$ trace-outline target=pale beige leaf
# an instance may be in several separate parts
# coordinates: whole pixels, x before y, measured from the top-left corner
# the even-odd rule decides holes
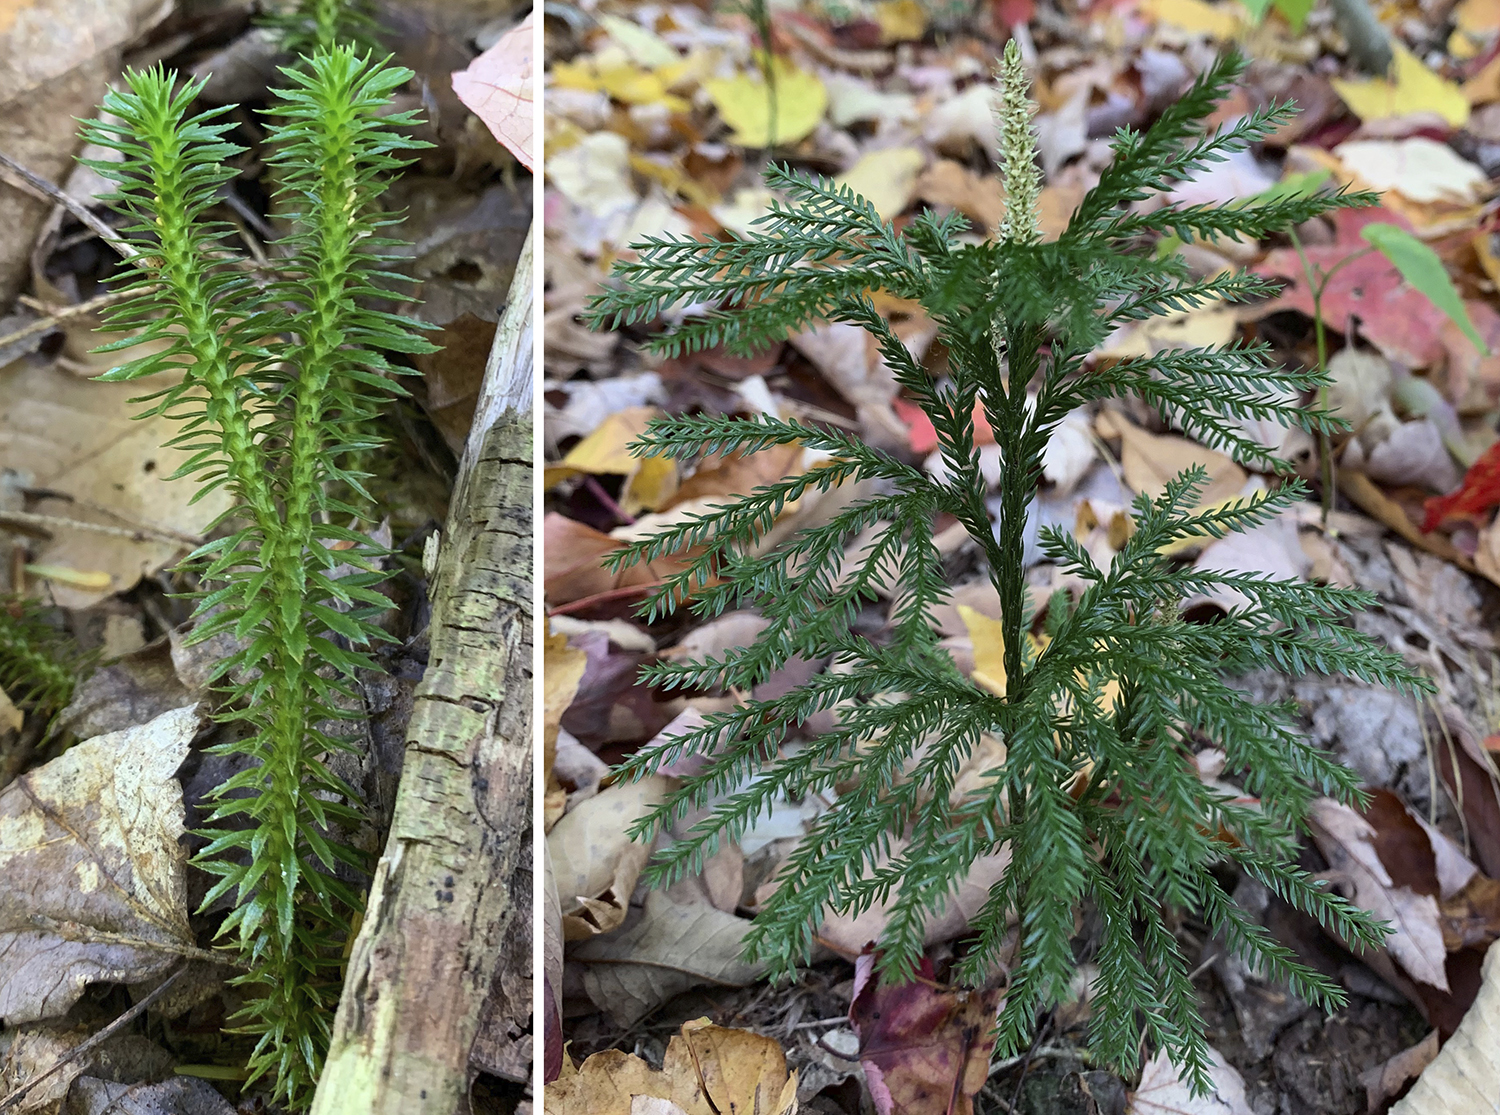
[[[1445,968],[1446,951],[1443,942],[1438,903],[1434,897],[1394,885],[1374,846],[1375,829],[1353,809],[1325,797],[1315,800],[1309,812],[1309,827],[1312,837],[1332,869],[1345,876],[1354,884],[1354,904],[1389,922],[1393,929],[1384,946],[1406,971],[1416,979],[1445,991],[1449,989]]]
[[[1095,428],[1101,437],[1121,439],[1121,461],[1126,483],[1135,491],[1157,499],[1164,490],[1167,483],[1189,467],[1201,466],[1208,472],[1208,483],[1199,495],[1200,507],[1240,494],[1247,479],[1245,471],[1229,457],[1177,435],[1155,435],[1133,424],[1121,414],[1105,410],[1095,419]]]
[[[1145,1068],[1139,1086],[1132,1095],[1125,1115],[1254,1115],[1246,1100],[1244,1080],[1216,1049],[1209,1047],[1212,1062],[1209,1073],[1213,1087],[1206,1095],[1194,1096],[1186,1083],[1182,1080],[1165,1051],[1159,1053]]]
[[[534,126],[533,113],[534,96],[532,15],[528,14],[523,22],[503,35],[465,70],[452,75],[453,88],[458,97],[488,128],[494,136],[529,170],[533,169]]]
[[[35,563],[108,576],[101,588],[87,589],[55,582],[53,596],[64,607],[83,608],[115,593],[128,590],[191,550],[193,541],[233,502],[224,489],[191,503],[200,488],[190,480],[166,480],[190,455],[163,445],[177,430],[165,419],[134,420],[138,408],[128,401],[142,393],[141,384],[113,384],[81,379],[56,366],[18,363],[7,370],[5,390],[0,396],[0,468],[15,469],[37,487],[59,492],[62,498],[41,500],[32,510],[55,517],[142,530],[138,536],[118,536],[60,527],[34,553]],[[129,359],[140,354],[129,349],[113,359]],[[84,337],[85,344],[100,343],[103,338]]]
[[[568,963],[578,966],[588,997],[618,1025],[627,1027],[674,996],[698,986],[736,987],[748,985],[764,975],[764,965],[746,963],[742,957],[744,937],[751,922],[705,904],[681,905],[658,891],[647,893],[642,919],[625,929],[595,938],[569,950]]]
[[[649,845],[632,841],[627,833],[631,824],[664,798],[673,780],[655,775],[636,783],[613,785],[563,816],[547,836],[562,911],[565,940],[580,940],[615,929],[623,922],[631,893],[650,852]]]
[[[182,790],[175,777],[199,723],[195,705],[169,712],[142,726],[88,740],[16,780],[0,796],[0,1015],[9,1025],[63,1014],[91,983],[136,983],[161,975],[195,944],[188,922]]]

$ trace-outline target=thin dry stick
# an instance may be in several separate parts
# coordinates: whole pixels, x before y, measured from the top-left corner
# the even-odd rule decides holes
[[[106,308],[136,295],[136,291],[114,291],[96,297],[86,302],[60,308],[10,333],[0,337],[0,351],[35,335],[45,333],[73,318]]]
[[[140,253],[118,236],[115,230],[82,204],[55,185],[4,154],[0,152],[0,175],[13,185],[44,200],[49,200],[63,206],[89,228],[95,232],[124,258],[131,259]]]
[[[34,531],[46,537],[52,530],[73,529],[139,541],[150,539],[195,547],[203,543],[203,537],[145,526],[124,527],[14,510],[0,510],[0,525],[18,528],[23,533]]]
[[[68,1064],[81,1058],[108,1039],[159,1000],[170,988],[186,969],[186,962],[179,965],[151,992],[102,1029],[69,1051],[52,1067],[35,1077],[20,1084],[0,1101],[0,1113],[18,1105],[31,1090],[57,1073]]]

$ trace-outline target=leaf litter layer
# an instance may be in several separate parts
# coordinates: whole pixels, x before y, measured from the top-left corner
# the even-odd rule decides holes
[[[1445,24],[1407,20],[1398,32],[1429,52],[1415,67],[1402,59],[1385,87],[1347,62],[1332,12],[1271,13],[1262,21],[1214,5],[1160,4],[1093,12],[1001,5],[966,14],[889,3],[855,11],[806,10],[771,27],[776,66],[801,82],[786,107],[759,109],[777,135],[749,136],[733,91],[755,86],[761,62],[726,42],[722,28],[753,29],[749,16],[661,15],[623,4],[582,35],[554,23],[549,91],[549,511],[544,542],[552,629],[548,682],[569,662],[581,681],[557,686],[548,823],[569,864],[589,866],[588,893],[558,893],[562,937],[547,976],[576,1052],[656,1033],[712,1003],[724,1022],[746,1003],[777,1003],[763,1023],[803,1063],[803,1102],[824,1096],[862,1060],[838,960],[826,960],[789,993],[754,982],[725,1002],[724,979],[783,859],[828,802],[774,802],[737,844],[726,842],[697,875],[649,897],[637,884],[642,854],[610,823],[604,841],[575,842],[595,812],[620,809],[624,788],[600,784],[604,766],[751,699],[774,698],[826,670],[826,661],[794,661],[754,692],[665,693],[632,683],[639,664],[720,658],[753,641],[767,617],[735,612],[708,623],[641,624],[631,607],[680,570],[670,557],[613,572],[604,559],[615,547],[819,463],[815,452],[677,462],[623,453],[648,419],[661,413],[762,414],[848,432],[930,470],[943,464],[906,391],[857,327],[812,323],[769,351],[747,356],[714,346],[661,359],[639,349],[655,326],[602,335],[585,332],[579,315],[615,257],[645,235],[743,235],[771,201],[757,180],[770,158],[839,177],[900,225],[925,210],[962,213],[979,236],[1003,222],[987,70],[1011,27],[1034,56],[1044,183],[1037,203],[1044,236],[1054,237],[1108,160],[1102,140],[1119,124],[1147,124],[1231,41],[1255,60],[1220,119],[1289,95],[1305,110],[1260,146],[1176,185],[1169,200],[1189,205],[1344,186],[1381,193],[1355,226],[1309,222],[1293,240],[1160,244],[1204,277],[1243,270],[1286,282],[1276,303],[1211,306],[1117,331],[1095,349],[1095,367],[1190,346],[1263,339],[1287,368],[1330,367],[1329,405],[1355,428],[1334,443],[1328,518],[1315,497],[1244,537],[1184,539],[1173,557],[1200,569],[1372,588],[1382,605],[1357,623],[1437,681],[1441,697],[1421,704],[1335,683],[1256,677],[1241,683],[1265,697],[1297,700],[1305,732],[1375,787],[1392,787],[1447,844],[1395,843],[1406,823],[1368,816],[1386,893],[1364,908],[1403,903],[1424,909],[1427,975],[1456,966],[1447,989],[1414,978],[1385,952],[1355,958],[1246,879],[1232,885],[1237,903],[1305,960],[1355,992],[1353,1005],[1327,1023],[1187,921],[1177,934],[1202,957],[1194,977],[1215,1044],[1250,1098],[1359,1111],[1368,1100],[1358,1072],[1307,1067],[1321,1049],[1361,1048],[1359,1070],[1463,1019],[1488,940],[1432,932],[1454,912],[1471,928],[1485,922],[1495,812],[1488,751],[1491,637],[1483,620],[1489,509],[1425,533],[1423,498],[1453,491],[1492,440],[1485,166],[1475,164],[1491,100],[1485,17],[1466,4]],[[1069,586],[1029,539],[1055,524],[1104,564],[1129,540],[1128,504],[1193,463],[1215,478],[1210,505],[1243,497],[1266,480],[1141,407],[1071,414],[1045,448],[1046,486],[1028,515],[1025,565],[1035,601]],[[999,1064],[978,1105],[1082,1098],[1067,1069],[1123,1099],[1079,1050],[1090,1013],[1098,928],[1087,911],[1075,937],[1076,985],[1020,1062]],[[961,531],[936,537],[954,599],[935,616],[942,643],[979,686],[1004,681],[998,603]],[[918,307],[874,290],[874,304],[913,358],[940,383],[949,359]],[[1365,224],[1385,224],[1433,248],[1446,283],[1414,291],[1400,262],[1360,234]],[[1240,430],[1317,482],[1325,477],[1316,440],[1253,417]],[[783,508],[762,551],[871,493],[838,489],[807,495]],[[975,910],[959,893],[922,934],[946,980]],[[817,942],[850,960],[884,927],[825,920]],[[1243,797],[1243,778],[1211,750],[1195,757],[1202,778]],[[896,605],[888,586],[855,620],[856,630],[879,634]],[[1454,847],[1476,872],[1455,890],[1432,874]],[[993,490],[1001,460],[977,421],[980,467]],[[1194,615],[1212,620],[1238,601],[1212,597],[1187,602]],[[970,880],[980,899],[1007,866],[998,861]],[[1327,275],[1322,328],[1313,328],[1311,293]],[[637,972],[632,995],[619,995],[613,971]],[[671,937],[671,974],[649,955]],[[1305,843],[1304,862],[1321,872],[1327,854]],[[957,776],[981,780],[999,751]],[[745,138],[778,144],[773,152],[736,146]],[[709,990],[674,999],[685,979]],[[799,1029],[814,1003],[823,1026]],[[1313,57],[1344,67],[1331,81]]]

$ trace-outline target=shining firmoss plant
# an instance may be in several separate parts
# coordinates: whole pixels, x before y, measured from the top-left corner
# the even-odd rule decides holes
[[[49,721],[70,702],[76,683],[91,659],[46,622],[38,606],[33,602],[11,597],[0,597],[0,686],[16,705]]]
[[[723,344],[746,353],[821,320],[857,324],[873,335],[890,369],[936,427],[947,478],[937,480],[842,431],[774,418],[682,417],[654,421],[634,450],[685,461],[797,443],[826,456],[819,465],[616,550],[613,567],[674,556],[685,563],[648,598],[642,613],[654,621],[688,603],[700,618],[752,607],[770,622],[752,644],[701,662],[660,662],[643,679],[663,689],[749,692],[795,656],[832,665],[793,692],[707,715],[705,726],[640,750],[621,769],[635,779],[693,752],[704,765],[633,831],[641,839],[702,809],[705,815],[656,856],[650,876],[658,884],[697,870],[722,842],[735,840],[777,799],[832,798],[790,858],[747,937],[747,953],[785,974],[806,959],[826,910],[854,913],[889,903],[878,950],[885,978],[910,979],[922,954],[924,921],[982,856],[1008,847],[1012,863],[975,918],[958,977],[975,985],[990,977],[1015,919],[1020,921],[996,1055],[1025,1049],[1038,1012],[1061,999],[1074,975],[1074,913],[1086,899],[1102,913],[1092,1044],[1103,1060],[1129,1071],[1143,1031],[1203,1089],[1210,1061],[1187,956],[1169,926],[1169,909],[1192,911],[1250,962],[1326,1009],[1344,997],[1234,904],[1212,870],[1229,862],[1357,947],[1381,942],[1385,927],[1297,867],[1298,833],[1315,794],[1361,802],[1357,777],[1292,730],[1293,706],[1258,706],[1223,679],[1258,668],[1345,675],[1410,691],[1423,685],[1400,661],[1339,621],[1374,600],[1365,592],[1195,569],[1170,557],[1170,542],[1238,532],[1273,519],[1306,496],[1294,478],[1249,502],[1201,508],[1202,470],[1177,476],[1159,497],[1135,500],[1133,537],[1104,569],[1065,531],[1042,530],[1042,552],[1087,586],[1074,603],[1053,599],[1045,649],[1033,649],[1023,567],[1023,533],[1049,435],[1069,412],[1100,400],[1140,396],[1203,443],[1284,478],[1290,466],[1244,432],[1243,420],[1270,420],[1321,433],[1337,421],[1299,400],[1325,382],[1322,371],[1275,368],[1263,344],[1180,350],[1098,366],[1086,358],[1114,327],[1170,311],[1269,294],[1268,283],[1245,273],[1194,279],[1177,256],[1156,257],[1155,238],[1261,238],[1370,195],[1299,196],[1240,206],[1132,207],[1271,132],[1292,114],[1273,105],[1209,135],[1202,122],[1245,67],[1237,57],[1222,58],[1146,133],[1120,132],[1113,161],[1056,242],[1042,242],[1036,211],[1039,183],[1026,78],[1013,42],[1000,69],[999,146],[1009,205],[999,237],[977,244],[962,241],[963,218],[923,214],[898,231],[848,188],[782,168],[766,177],[785,198],[745,239],[649,239],[590,310],[600,328],[650,321],[672,307],[705,306],[650,342],[667,355]],[[1004,696],[970,682],[939,645],[933,611],[949,592],[933,526],[941,513],[960,521],[983,553],[1003,611]],[[871,303],[875,289],[922,304],[949,354],[949,379],[935,383]],[[857,481],[874,490],[768,553],[757,547],[781,511],[805,493]],[[978,400],[1002,451],[997,523],[991,522],[971,417]],[[1206,744],[1222,748],[1255,804],[1201,781],[1191,755]],[[1007,755],[976,790],[955,791],[957,775],[984,732],[1003,739]],[[1214,624],[1186,622],[1185,599],[1228,590],[1245,600]],[[887,631],[869,638],[851,624],[884,584],[896,585]],[[822,710],[838,715],[834,730],[783,750],[786,738]],[[878,535],[857,555],[847,547],[872,526]]]
[[[279,38],[282,49],[295,58],[304,59],[321,49],[329,49],[340,45],[368,49],[374,46],[378,29],[370,0],[293,0],[268,8],[260,23]]]
[[[195,480],[202,494],[226,488],[235,505],[221,520],[231,531],[188,557],[203,583],[192,641],[229,633],[239,648],[214,670],[229,741],[215,749],[251,762],[214,791],[199,867],[219,877],[203,907],[229,894],[236,904],[219,933],[232,939],[247,970],[235,979],[251,996],[235,1023],[259,1039],[250,1061],[251,1079],[273,1072],[277,1097],[297,1107],[309,1099],[323,1060],[338,994],[341,951],[362,897],[337,871],[365,868],[364,858],[336,838],[363,823],[357,790],[333,773],[325,760],[351,744],[334,726],[359,716],[356,671],[377,668],[367,648],[386,637],[374,621],[390,604],[378,591],[382,553],[356,527],[371,509],[361,474],[349,459],[372,448],[370,416],[400,391],[384,353],[432,351],[408,320],[366,307],[392,286],[384,229],[395,220],[376,206],[385,181],[420,144],[403,134],[413,114],[384,115],[391,95],[412,74],[335,47],[284,71],[288,82],[268,111],[267,159],[278,180],[276,204],[293,229],[279,244],[274,275],[246,268],[228,251],[227,228],[208,219],[218,191],[238,174],[223,109],[189,116],[201,82],[181,83],[160,68],[126,74],[127,91],[106,96],[105,120],[88,125],[88,139],[119,152],[124,161],[91,163],[119,185],[112,202],[131,222],[125,231],[140,252],[127,276],[137,295],[112,314],[110,327],[134,334],[108,350],[152,341],[162,349],[107,372],[112,381],[169,376],[146,413],[176,419],[182,432],[170,443],[192,454],[175,476]]]

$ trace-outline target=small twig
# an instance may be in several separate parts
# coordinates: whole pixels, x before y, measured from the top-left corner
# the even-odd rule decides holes
[[[565,615],[584,610],[597,604],[629,599],[665,585],[666,581],[655,581],[636,585],[620,587],[595,594],[548,609],[548,615]]]
[[[792,1032],[823,1027],[830,1027],[848,1023],[849,1019],[845,1016],[801,1022],[788,1027],[788,1031]]]
[[[42,200],[49,200],[63,206],[78,219],[95,232],[124,258],[129,259],[139,254],[136,249],[123,240],[110,226],[82,204],[55,185],[4,154],[0,152],[0,175],[16,187],[37,196]]]
[[[594,475],[589,474],[584,477],[584,485],[593,496],[600,502],[603,507],[623,525],[633,525],[637,519],[625,513],[616,500],[611,497]]]
[[[31,1090],[60,1071],[63,1067],[89,1053],[157,1002],[186,970],[186,962],[177,966],[157,987],[102,1029],[64,1054],[62,1058],[43,1073],[20,1084],[0,1101],[0,1113],[18,1105]]]
[[[123,527],[15,510],[0,510],[0,525],[16,527],[23,533],[38,532],[38,536],[48,537],[54,529],[73,529],[139,541],[150,539],[195,547],[204,543],[201,537],[163,529],[143,526]]]
[[[137,289],[129,291],[114,291],[96,297],[86,302],[59,308],[19,329],[0,337],[0,351],[35,335],[45,333],[70,320],[113,305],[144,293]]]

